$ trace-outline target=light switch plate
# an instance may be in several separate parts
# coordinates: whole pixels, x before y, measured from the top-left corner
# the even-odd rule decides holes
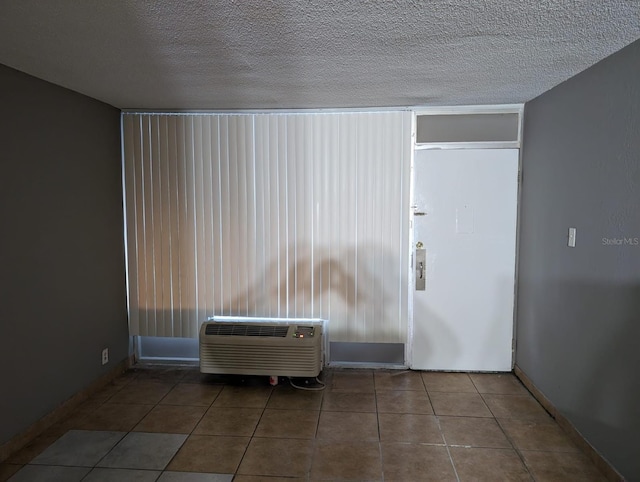
[[[575,247],[576,239],[576,228],[571,226],[568,230],[568,246],[571,247]]]

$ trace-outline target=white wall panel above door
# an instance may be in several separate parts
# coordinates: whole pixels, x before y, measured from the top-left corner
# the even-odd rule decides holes
[[[405,343],[408,315],[409,178],[411,143],[411,112],[389,112],[260,114],[123,114],[123,141],[131,335],[196,337],[200,323],[213,314],[270,317],[317,317],[329,320],[329,334],[332,341]]]

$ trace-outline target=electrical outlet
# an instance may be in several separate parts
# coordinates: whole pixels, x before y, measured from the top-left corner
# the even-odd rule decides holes
[[[102,365],[104,365],[108,363],[109,361],[109,353],[108,348],[104,348],[102,351]]]

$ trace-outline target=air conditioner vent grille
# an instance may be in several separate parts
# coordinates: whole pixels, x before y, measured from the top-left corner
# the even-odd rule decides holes
[[[230,336],[243,336],[266,337],[278,337],[282,338],[286,337],[289,329],[289,327],[285,325],[281,326],[273,325],[261,325],[222,323],[211,323],[206,326],[205,335]]]

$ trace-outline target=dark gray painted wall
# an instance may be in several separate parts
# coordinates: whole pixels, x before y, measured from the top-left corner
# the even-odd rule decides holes
[[[604,456],[629,480],[640,480],[640,277],[640,40],[525,105],[517,332],[517,364],[549,399]],[[567,248],[567,229],[577,227],[576,248]]]
[[[128,332],[126,312],[120,146],[119,111],[115,108],[8,68],[0,65],[0,266],[0,378],[2,385],[0,400],[0,444],[15,436],[128,356]],[[104,346],[110,349],[110,364],[101,366],[101,351]]]

